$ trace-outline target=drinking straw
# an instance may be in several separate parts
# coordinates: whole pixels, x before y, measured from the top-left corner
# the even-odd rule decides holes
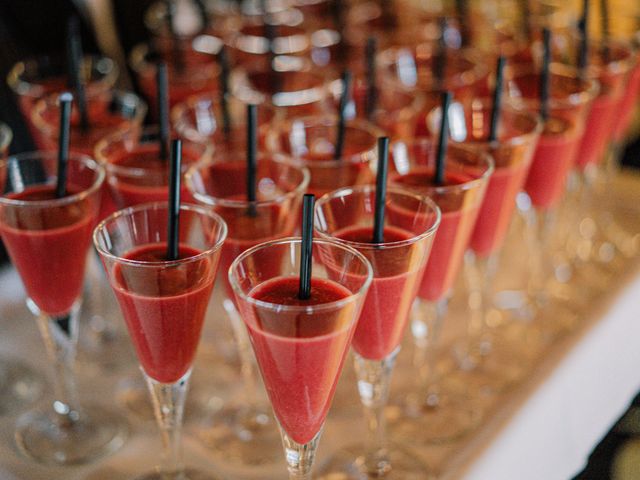
[[[218,61],[221,69],[220,82],[220,100],[223,118],[223,130],[227,138],[230,134],[231,130],[231,120],[228,103],[229,83],[229,77],[230,67],[226,48],[223,44],[218,54]]]
[[[337,137],[334,155],[334,159],[338,160],[342,158],[344,149],[346,125],[346,121],[345,117],[346,113],[346,108],[349,102],[351,83],[351,73],[349,70],[345,70],[342,75],[341,81],[342,87],[342,91],[339,104]]]
[[[543,59],[540,83],[540,114],[543,121],[547,120],[549,116],[549,105],[550,83],[550,74],[551,50],[550,41],[551,43],[551,31],[547,28],[543,28]]]
[[[609,8],[607,0],[600,0],[601,16],[601,21],[603,48],[603,55],[605,62],[609,62],[610,55],[609,46],[608,42],[609,38],[610,25],[609,20]]]
[[[58,142],[57,175],[56,194],[56,198],[62,198],[66,196],[67,163],[68,163],[69,152],[70,122],[71,110],[73,99],[72,93],[65,92],[59,95],[58,99],[60,107],[60,120]]]
[[[438,144],[435,167],[434,182],[435,185],[444,185],[445,181],[445,159],[448,143],[448,113],[452,95],[451,91],[446,91],[442,93],[441,100],[441,118]]]
[[[256,175],[257,141],[257,105],[251,104],[247,106],[247,151],[246,155],[247,169],[246,180],[247,188],[247,200],[250,202],[256,202]]]
[[[209,16],[204,0],[192,0],[196,8],[202,24],[202,29],[204,30],[208,27],[209,21]]]
[[[167,243],[167,260],[177,260],[179,256],[179,228],[180,196],[182,148],[182,142],[178,139],[172,140],[171,149],[169,187],[168,220]]]
[[[309,299],[311,294],[312,259],[313,239],[313,221],[315,198],[314,194],[305,194],[303,198],[302,227],[301,253],[300,260],[300,267],[299,290],[298,295],[299,299],[304,300]]]
[[[366,48],[366,87],[367,85],[365,109],[368,120],[371,120],[375,111],[377,102],[376,71],[376,66],[375,59],[377,48],[377,41],[375,37],[372,36],[367,39]]]
[[[169,121],[169,104],[168,81],[167,65],[163,62],[157,63],[156,76],[157,96],[159,127],[160,157],[163,161],[168,159],[169,139],[170,132]]]
[[[580,44],[578,58],[578,66],[581,76],[586,77],[586,69],[588,65],[588,57],[589,53],[588,46],[588,30],[589,8],[589,0],[583,0],[583,13],[578,25],[580,33]]]
[[[378,140],[378,158],[376,182],[375,205],[374,216],[373,243],[384,243],[384,220],[385,214],[386,192],[388,165],[389,137],[380,137]]]
[[[459,17],[460,21],[460,27],[461,45],[465,47],[468,43],[467,27],[468,15],[468,6],[466,0],[456,0],[455,4],[456,6],[456,11]]]
[[[67,35],[67,51],[69,66],[69,74],[70,86],[74,89],[79,113],[80,113],[80,125],[81,131],[86,132],[90,126],[87,105],[86,94],[82,77],[82,63],[83,55],[80,31],[80,26],[78,17],[74,16],[69,19]]]
[[[505,56],[500,56],[497,61],[495,85],[493,95],[493,101],[489,134],[488,138],[489,142],[493,142],[497,140],[497,135],[501,110],[503,90],[503,84],[505,60]]]
[[[447,60],[447,55],[446,32],[448,24],[446,17],[441,17],[439,20],[439,33],[440,31],[437,47],[436,54],[434,58],[434,63],[433,67],[436,87],[438,89],[442,89],[444,84]]]

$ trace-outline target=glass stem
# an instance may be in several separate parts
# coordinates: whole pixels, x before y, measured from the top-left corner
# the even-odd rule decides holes
[[[244,402],[250,412],[252,412],[258,409],[257,391],[257,381],[254,355],[246,328],[233,302],[229,299],[225,299],[223,303],[224,308],[231,322],[240,360],[241,370],[241,375],[243,380]]]
[[[38,327],[43,338],[48,356],[54,370],[54,390],[55,396],[53,407],[56,413],[61,427],[69,427],[79,418],[79,410],[74,372],[74,366],[77,348],[80,305],[80,300],[75,303],[67,314],[56,316],[47,315],[40,311],[33,301],[29,299],[27,303],[29,308],[38,318]]]
[[[183,471],[181,437],[184,409],[191,371],[190,369],[181,379],[173,383],[159,383],[145,374],[146,381],[151,394],[156,420],[161,432],[163,447],[161,473],[174,475]]]
[[[322,427],[312,440],[305,444],[300,444],[291,439],[284,430],[280,426],[280,429],[290,480],[312,480],[312,471],[316,453],[320,438],[322,434]]]
[[[390,381],[395,362],[400,349],[399,347],[383,360],[369,360],[355,353],[354,358],[358,389],[363,408],[367,431],[366,451],[363,461],[364,470],[372,478],[382,477],[392,469],[388,454],[386,442],[386,426],[384,411],[388,401]]]
[[[413,305],[413,316],[411,322],[411,329],[414,341],[414,352],[413,361],[418,373],[422,390],[425,396],[420,400],[422,404],[431,407],[438,403],[439,399],[436,370],[437,356],[436,346],[439,340],[443,322],[448,306],[448,298],[443,298],[436,302],[429,302],[417,298]]]

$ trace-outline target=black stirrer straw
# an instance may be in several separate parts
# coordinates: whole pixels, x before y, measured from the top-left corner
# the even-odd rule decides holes
[[[346,126],[346,109],[350,100],[351,80],[351,73],[349,70],[345,70],[342,75],[341,81],[342,87],[342,91],[339,104],[337,137],[335,146],[334,159],[338,160],[342,158],[344,149]]]
[[[448,113],[452,97],[452,93],[449,91],[442,92],[441,103],[441,117],[440,128],[437,151],[436,158],[434,180],[434,185],[444,185],[445,181],[445,160],[448,143]]]
[[[384,242],[384,224],[388,167],[389,137],[380,137],[378,140],[378,158],[376,182],[374,220],[373,237],[372,242],[378,244]]]
[[[196,9],[199,17],[202,24],[202,30],[204,30],[208,27],[209,21],[209,14],[206,6],[204,0],[193,0]]]
[[[312,260],[313,240],[313,222],[315,199],[314,194],[305,194],[303,198],[301,251],[300,258],[300,267],[299,290],[298,295],[299,299],[304,300],[309,299],[311,295]]]
[[[469,40],[468,37],[467,23],[468,15],[468,5],[466,0],[456,0],[455,3],[456,7],[456,11],[458,15],[459,19],[459,28],[462,46],[467,46]]]
[[[372,36],[367,39],[365,61],[366,59],[366,78],[367,84],[365,110],[367,118],[371,120],[375,111],[377,102],[376,70],[376,60],[375,60],[377,49],[377,41],[375,37]]]
[[[540,81],[540,114],[543,122],[547,122],[549,115],[550,78],[551,46],[551,31],[547,28],[543,28],[543,60]]]
[[[520,0],[520,11],[521,15],[522,25],[526,39],[531,39],[531,25],[530,21],[531,15],[531,11],[529,3],[529,0]]]
[[[167,260],[177,260],[179,256],[179,220],[181,177],[182,143],[180,139],[176,139],[172,141],[171,150],[169,185],[168,220],[167,243]]]
[[[230,136],[231,130],[231,119],[228,102],[229,90],[229,81],[230,67],[226,48],[223,44],[218,54],[218,60],[221,71],[220,78],[220,101],[223,119],[223,130],[226,137]]]
[[[257,158],[257,106],[253,104],[249,104],[247,107],[247,151],[246,155],[247,169],[246,179],[247,197],[247,201],[251,203],[256,201],[256,180]],[[255,215],[255,210],[254,205],[250,205],[249,210],[250,214]]]
[[[433,67],[436,84],[436,89],[440,90],[443,88],[445,76],[447,59],[447,54],[446,33],[448,26],[448,22],[446,17],[441,17],[439,20],[439,35]]]
[[[66,196],[67,165],[69,154],[70,126],[71,109],[73,100],[72,93],[66,92],[59,95],[58,99],[60,108],[60,119],[58,143],[57,173],[56,198],[62,198]]]
[[[501,109],[503,90],[503,84],[505,61],[506,61],[504,56],[500,56],[497,61],[495,85],[493,95],[493,102],[490,123],[490,128],[488,138],[489,143],[497,140],[497,136],[499,124],[499,120]]]
[[[589,45],[588,30],[589,8],[589,0],[583,0],[583,13],[578,25],[580,36],[580,45],[578,55],[578,68],[581,76],[586,78],[586,70],[588,65]]]
[[[157,97],[159,128],[159,137],[160,159],[166,161],[169,157],[169,137],[170,133],[169,120],[169,109],[168,76],[166,63],[162,62],[157,64],[156,75]]]
[[[80,114],[80,128],[85,133],[89,128],[89,115],[88,117],[86,94],[84,84],[82,80],[82,67],[83,53],[80,32],[80,26],[78,17],[74,16],[69,19],[67,35],[67,51],[69,66],[69,74],[70,86],[74,89],[78,110]]]

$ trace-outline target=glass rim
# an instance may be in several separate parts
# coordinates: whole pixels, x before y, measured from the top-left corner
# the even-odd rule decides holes
[[[365,163],[361,158],[377,149],[377,139],[385,135],[383,130],[367,120],[359,118],[354,119],[346,120],[345,125],[347,127],[351,126],[372,136],[373,140],[371,147],[358,153],[347,155],[343,155],[340,159],[320,160],[310,160],[282,151],[281,147],[278,147],[278,153],[283,153],[306,166],[330,168],[345,162],[352,164]],[[296,117],[281,119],[275,122],[273,126],[267,128],[266,133],[265,142],[268,148],[274,137],[279,137],[284,134],[291,131],[291,125],[295,122],[316,122],[308,126],[325,126],[322,120],[327,120],[331,121],[333,126],[338,124],[338,115],[330,113],[318,113],[318,114]]]
[[[105,179],[106,175],[105,168],[92,158],[86,155],[69,151],[68,162],[78,162],[95,172],[96,176],[91,185],[80,192],[60,198],[49,200],[20,200],[10,199],[0,194],[0,205],[10,206],[14,207],[51,208],[63,206],[83,200],[91,195],[100,189]],[[0,166],[4,166],[8,167],[11,162],[38,159],[51,159],[57,162],[57,152],[35,151],[33,152],[26,152],[10,156],[5,160],[0,160]],[[38,182],[40,183],[29,185],[46,185],[51,182]]]
[[[40,62],[39,58],[34,56],[15,63],[11,68],[7,76],[7,83],[13,92],[18,95],[27,96],[34,98],[38,98],[42,96],[42,92],[33,90],[39,90],[41,85],[35,82],[29,82],[21,77],[24,72],[27,64],[31,62],[36,63]],[[110,69],[102,78],[97,81],[99,83],[114,84],[119,76],[119,68],[117,62],[108,56],[92,54],[85,54],[83,57],[83,63],[88,62],[104,62],[110,64]],[[60,63],[64,66],[62,58]]]
[[[443,194],[447,194],[456,191],[465,191],[477,186],[488,181],[495,171],[495,161],[490,153],[474,147],[467,143],[461,142],[452,142],[449,146],[449,152],[451,148],[458,149],[477,156],[482,157],[486,165],[484,172],[479,176],[461,184],[449,185],[434,185],[429,187],[434,193]],[[436,138],[422,136],[413,138],[408,140],[397,140],[391,143],[390,152],[393,152],[393,146],[397,144],[403,144],[413,145],[419,143],[427,143],[436,145]]]
[[[435,215],[435,220],[427,230],[408,239],[398,241],[377,243],[357,242],[336,238],[331,234],[316,228],[316,222],[314,221],[314,230],[323,238],[346,244],[355,248],[369,250],[390,249],[404,247],[418,242],[424,239],[432,236],[436,233],[441,221],[442,215],[440,208],[430,197],[416,193],[408,189],[400,188],[396,186],[389,186],[387,189],[387,196],[391,193],[400,194],[418,201],[429,206]],[[315,212],[320,210],[322,206],[334,199],[346,196],[353,193],[375,193],[376,185],[360,185],[341,188],[325,194],[316,201],[314,211],[314,219],[315,221]]]
[[[93,95],[87,96],[88,101],[104,98],[110,101],[116,98],[129,98],[135,102],[135,114],[130,118],[124,118],[138,125],[142,123],[147,112],[147,104],[142,98],[132,91],[116,90],[109,91],[99,92]],[[54,134],[58,131],[58,127],[46,121],[43,117],[44,111],[53,105],[58,108],[57,102],[60,92],[50,94],[43,97],[38,100],[33,107],[30,118],[36,128],[48,135]]]
[[[550,63],[550,75],[566,78],[577,79],[586,84],[584,88],[579,91],[559,98],[551,96],[549,98],[549,106],[552,108],[561,108],[582,106],[590,102],[597,97],[600,90],[599,82],[594,78],[586,78],[582,79],[577,68],[557,62]],[[516,82],[517,78],[529,75],[540,75],[540,71],[530,64],[520,64],[509,67],[512,73],[511,77],[507,79],[507,83],[512,82]],[[511,97],[507,88],[507,98],[512,105],[517,105],[521,104],[529,107],[539,102],[539,98]]]
[[[239,208],[245,209],[250,206],[261,207],[266,207],[282,203],[294,197],[302,195],[306,190],[309,184],[311,176],[307,167],[299,165],[293,158],[285,154],[279,152],[257,154],[257,160],[263,159],[267,159],[282,165],[299,170],[302,175],[302,179],[294,189],[272,199],[266,200],[257,200],[252,202],[245,200],[232,200],[215,197],[211,195],[194,191],[192,177],[199,169],[220,163],[230,156],[228,153],[203,160],[195,163],[189,167],[185,174],[185,183],[189,191],[197,201],[205,205],[216,207]]]
[[[302,240],[300,237],[286,237],[279,239],[273,240],[258,244],[243,252],[235,258],[228,270],[228,279],[234,293],[244,301],[254,306],[266,309],[279,311],[307,313],[332,309],[339,308],[353,301],[359,297],[364,296],[371,284],[373,279],[373,270],[369,261],[364,255],[354,248],[348,245],[333,240],[313,238],[314,247],[319,244],[342,249],[359,259],[366,269],[366,278],[361,286],[359,287],[357,292],[353,292],[347,297],[337,300],[320,304],[306,306],[302,305],[283,305],[255,299],[244,292],[234,275],[234,273],[243,260],[256,252],[273,246],[291,244],[301,244]]]
[[[192,204],[184,203],[180,203],[180,210],[189,211],[211,218],[220,226],[219,236],[214,245],[196,255],[187,258],[175,260],[154,261],[153,262],[127,259],[107,251],[103,245],[102,232],[106,229],[108,225],[113,223],[122,217],[131,216],[141,211],[169,209],[168,202],[149,202],[136,205],[119,210],[106,217],[94,228],[92,236],[93,243],[96,249],[101,256],[108,258],[120,264],[124,264],[133,266],[154,268],[196,262],[214,253],[220,249],[226,239],[228,231],[226,223],[222,217],[214,212],[201,206]]]
[[[10,144],[13,139],[13,132],[11,128],[6,123],[0,122],[0,154],[4,149],[8,149]]]
[[[109,161],[106,154],[102,152],[112,143],[117,142],[124,142],[127,136],[132,134],[131,129],[120,129],[100,139],[96,144],[94,150],[94,154],[98,162],[103,165],[108,174],[130,177],[140,177],[157,173],[142,167],[133,167],[118,165]],[[193,148],[201,151],[199,161],[210,158],[214,151],[214,147],[209,143],[195,142],[187,138],[180,138],[183,144],[183,148]],[[141,145],[157,143],[153,141],[141,142],[140,138],[146,134],[155,134],[159,135],[159,125],[151,125],[142,127],[140,137],[134,147]],[[128,152],[135,151],[122,148],[123,151]],[[154,188],[154,186],[149,187]]]
[[[539,113],[526,110],[518,109],[508,103],[503,105],[502,114],[506,111],[513,114],[525,117],[529,117],[534,122],[534,126],[531,130],[517,134],[503,141],[497,141],[492,142],[487,140],[475,141],[466,140],[458,141],[451,137],[451,132],[449,128],[449,139],[452,144],[458,144],[491,149],[495,147],[510,146],[518,146],[523,144],[528,140],[530,140],[542,133],[544,126]],[[466,112],[469,104],[473,105],[476,102],[480,101],[484,110],[488,106],[492,106],[492,98],[484,96],[482,97],[475,97],[469,101],[465,102],[456,102],[454,98],[453,104],[460,104]],[[436,106],[427,114],[427,119],[431,118],[436,112],[440,111],[441,106]],[[426,124],[430,124],[428,119]]]

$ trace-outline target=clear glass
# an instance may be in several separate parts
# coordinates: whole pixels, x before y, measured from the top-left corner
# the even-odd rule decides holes
[[[300,271],[301,239],[288,238],[264,243],[247,250],[234,260],[229,271],[229,278],[241,316],[246,326],[275,416],[278,419],[290,480],[310,480],[317,446],[360,312],[372,278],[371,266],[365,257],[352,248],[330,241],[318,239],[313,240],[312,267],[312,300],[295,302],[280,301],[276,293],[281,291],[283,282],[293,287],[297,292]],[[314,292],[320,291],[321,285],[326,289],[341,294],[314,301]],[[263,290],[271,285],[274,295],[265,300],[256,298],[257,293]]]
[[[69,195],[58,199],[52,195],[57,176],[57,155],[52,153],[37,152],[14,156],[0,163],[0,182],[6,186],[0,201],[0,232],[10,257],[22,280],[28,296],[27,306],[36,316],[54,374],[54,400],[45,408],[29,411],[18,419],[15,437],[19,450],[28,457],[45,464],[73,464],[88,463],[119,448],[127,437],[128,428],[125,420],[106,407],[79,402],[73,372],[78,336],[78,319],[86,259],[90,245],[92,228],[97,220],[100,192],[105,176],[104,169],[91,159],[80,155],[70,155],[67,168],[67,186]]]
[[[215,477],[190,469],[185,469],[182,463],[181,438],[183,413],[191,370],[216,275],[222,245],[226,237],[227,230],[225,222],[217,215],[199,206],[181,205],[179,217],[179,256],[177,260],[166,260],[168,206],[164,203],[149,203],[119,211],[101,222],[95,230],[93,240],[102,260],[110,282],[120,306],[152,397],[155,416],[162,435],[163,450],[162,463],[158,471],[141,477],[146,480],[182,480],[211,479]]]
[[[224,288],[223,306],[231,325],[240,362],[243,390],[241,398],[212,415],[198,427],[199,436],[206,446],[228,461],[246,465],[264,465],[277,463],[280,455],[276,429],[266,401],[258,395],[258,380],[256,376],[255,361],[248,336],[238,312],[231,286],[226,275],[234,259],[244,251],[260,243],[293,235],[298,225],[302,196],[308,186],[309,176],[307,169],[295,165],[290,158],[280,154],[258,155],[256,176],[257,202],[247,202],[246,159],[242,151],[218,153],[213,161],[204,161],[193,166],[186,174],[186,184],[195,201],[210,208],[225,220],[229,229],[228,237],[222,250],[220,271]]]
[[[482,370],[483,359],[492,348],[491,336],[496,332],[489,330],[486,318],[493,305],[495,276],[499,270],[500,255],[516,206],[516,196],[524,187],[543,127],[537,111],[515,110],[504,105],[500,114],[496,142],[487,141],[492,110],[492,99],[478,98],[462,104],[457,116],[453,121],[452,136],[455,141],[492,155],[495,163],[495,169],[487,185],[487,190],[469,246],[473,254],[468,258],[479,263],[475,266],[480,274],[480,290],[470,289],[470,297],[480,293],[480,302],[470,302],[474,308],[481,309],[470,316],[480,315],[483,319],[481,331],[475,331],[475,327],[469,324],[470,333],[477,337],[467,342],[467,354],[462,354],[464,346],[458,345],[457,352],[462,358],[461,362],[469,372],[469,366],[476,364],[473,374]],[[494,369],[481,389],[490,391],[503,389],[514,384],[514,373],[508,369]],[[495,343],[499,345],[507,341],[500,337]],[[467,279],[468,285],[473,285],[473,280]],[[492,380],[501,386],[492,386]]]
[[[377,139],[383,135],[382,131],[372,124],[364,120],[356,119],[346,122],[343,157],[334,160],[335,147],[338,128],[338,116],[326,114],[288,119],[277,123],[266,132],[265,141],[267,150],[274,152],[282,152],[293,157],[297,161],[309,169],[311,177],[308,191],[319,197],[329,192],[346,186],[368,184],[374,182],[374,175],[369,164],[377,158]]]
[[[49,95],[62,92],[68,88],[68,67],[66,58],[62,56],[54,56],[45,55],[34,58],[30,58],[19,62],[14,65],[7,76],[7,82],[16,97],[23,118],[28,126],[33,138],[37,138],[38,130],[32,123],[32,111],[37,101]],[[85,56],[82,63],[81,75],[85,84],[87,95],[91,96],[111,90],[114,86],[119,76],[119,70],[117,64],[110,58],[99,56]]]
[[[384,242],[372,243],[376,191],[374,186],[358,186],[342,189],[325,195],[317,202],[315,224],[317,237],[332,240],[356,249],[370,261],[373,269],[373,279],[353,339],[357,383],[368,432],[365,444],[357,444],[335,454],[320,468],[321,478],[342,478],[346,479],[375,478],[411,480],[424,478],[428,468],[405,449],[389,443],[386,434],[386,422],[384,412],[387,405],[391,375],[409,317],[411,307],[424,271],[441,218],[439,209],[431,199],[408,191],[390,187],[387,192],[385,203]]]
[[[20,362],[13,358],[8,358],[4,356],[0,356],[0,416],[14,413],[37,400],[43,393],[44,385],[42,377],[25,363]],[[13,135],[11,130],[5,123],[0,123],[0,162],[6,161],[8,151]]]
[[[442,326],[446,318],[447,306],[484,199],[488,183],[494,171],[494,161],[487,153],[452,142],[447,149],[445,176],[447,184],[440,186],[433,185],[437,146],[437,142],[427,138],[417,138],[409,142],[394,142],[391,148],[390,183],[430,197],[440,208],[442,217],[411,313],[411,329],[414,345],[413,367],[418,374],[418,384],[403,385],[391,401],[399,412],[390,426],[399,438],[411,438],[422,445],[460,437],[474,427],[481,417],[481,412],[469,400],[466,393],[452,388],[450,384],[443,385],[437,369],[437,352]]]

